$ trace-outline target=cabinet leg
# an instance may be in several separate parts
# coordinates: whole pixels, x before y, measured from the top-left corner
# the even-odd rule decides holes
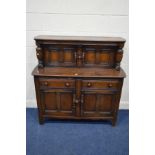
[[[44,124],[44,119],[45,121],[44,117],[39,116],[39,123],[40,125]]]
[[[114,119],[110,122],[112,122],[112,126],[115,127],[116,125],[116,120]]]

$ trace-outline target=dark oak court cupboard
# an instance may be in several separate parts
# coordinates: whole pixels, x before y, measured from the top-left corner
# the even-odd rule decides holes
[[[49,36],[36,36],[35,39],[37,47],[36,49],[36,53],[38,60],[38,65],[33,71],[35,86],[38,110],[40,125],[44,122],[46,118],[61,119],[73,119],[80,120],[84,119],[89,120],[111,120],[113,127],[116,123],[121,93],[125,73],[120,66],[121,61],[123,56],[123,48],[125,41],[123,38],[115,37],[93,37]]]

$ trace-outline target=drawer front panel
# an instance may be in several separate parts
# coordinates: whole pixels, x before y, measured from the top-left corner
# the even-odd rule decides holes
[[[120,89],[120,84],[119,80],[113,80],[107,79],[109,80],[83,80],[82,83],[82,88],[85,89]]]
[[[40,88],[42,89],[46,88],[44,89],[49,88],[65,88],[70,89],[71,87],[71,89],[75,88],[75,80],[71,79],[45,79],[47,78],[43,79],[45,78],[39,80],[40,84]]]

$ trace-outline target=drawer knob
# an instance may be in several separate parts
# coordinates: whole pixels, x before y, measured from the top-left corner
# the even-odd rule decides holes
[[[47,86],[48,84],[48,82],[44,82],[44,85]]]
[[[87,84],[88,87],[91,87],[92,85],[89,81]]]
[[[111,88],[112,86],[111,82],[109,85],[108,83],[108,87]]]
[[[65,82],[65,86],[68,87],[71,85],[67,82],[66,84]]]

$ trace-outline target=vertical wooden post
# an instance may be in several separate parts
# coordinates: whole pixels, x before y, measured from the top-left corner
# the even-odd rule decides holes
[[[43,53],[42,49],[39,44],[37,44],[36,53],[38,61],[38,66],[39,68],[43,68]]]
[[[78,67],[81,67],[83,65],[84,55],[82,48],[83,47],[78,47],[76,53],[76,62]]]
[[[119,71],[120,69],[120,64],[123,57],[123,52],[122,47],[123,49],[124,44],[120,44],[117,51],[115,60],[116,62],[115,69]]]
[[[76,115],[79,116],[80,116],[81,112],[81,81],[82,80],[78,79],[76,81],[76,94],[75,92],[76,96],[76,103],[75,101],[76,105]]]

